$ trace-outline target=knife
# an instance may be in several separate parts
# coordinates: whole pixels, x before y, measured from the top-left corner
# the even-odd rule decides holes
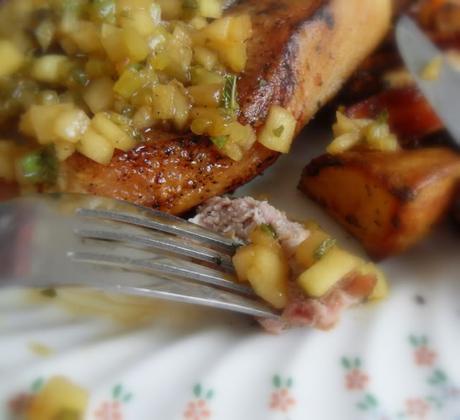
[[[447,130],[454,140],[460,147],[460,73],[457,71],[444,59],[438,80],[430,81],[424,80],[421,76],[422,72],[432,60],[443,55],[443,52],[434,45],[416,24],[412,19],[407,16],[402,16],[399,20],[396,27],[396,40],[402,58],[417,84],[419,88],[431,105],[436,113],[443,122]]]

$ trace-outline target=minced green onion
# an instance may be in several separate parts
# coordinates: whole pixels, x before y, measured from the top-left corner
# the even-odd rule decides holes
[[[273,134],[277,137],[280,138],[283,133],[285,128],[284,125],[282,125],[277,128],[278,129],[273,130]]]
[[[239,107],[237,101],[237,75],[228,74],[224,76],[224,84],[222,93],[221,106],[224,109],[233,113],[237,112]]]
[[[333,248],[336,244],[336,240],[331,238],[327,238],[329,239],[324,240],[314,252],[314,256],[315,260],[319,260],[325,256],[331,248]]]
[[[55,182],[57,175],[57,161],[53,147],[49,147],[33,152],[23,157],[19,162],[23,177],[31,183],[36,184],[46,183],[47,184],[51,184]]]
[[[274,239],[278,239],[278,235],[276,231],[272,225],[270,224],[262,224],[261,226],[260,224],[260,229],[265,233],[269,235]]]
[[[215,146],[219,149],[223,149],[225,146],[228,140],[228,136],[213,136],[215,137],[210,137],[210,139]]]

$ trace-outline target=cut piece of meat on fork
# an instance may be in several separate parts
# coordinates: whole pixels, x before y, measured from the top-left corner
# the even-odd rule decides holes
[[[391,16],[391,0],[241,0],[228,10],[229,14],[246,13],[251,16],[254,34],[248,44],[248,65],[239,82],[238,91],[241,110],[240,120],[257,128],[262,126],[272,105],[278,104],[290,110],[298,121],[297,132],[311,119],[320,107],[336,94],[347,78],[383,38],[389,27]],[[183,213],[211,197],[225,193],[247,182],[262,172],[277,159],[278,154],[258,144],[238,163],[222,156],[206,139],[190,134],[172,134],[149,131],[143,143],[128,153],[118,152],[108,166],[102,166],[76,153],[63,166],[64,191],[83,192],[122,199],[176,214]]]

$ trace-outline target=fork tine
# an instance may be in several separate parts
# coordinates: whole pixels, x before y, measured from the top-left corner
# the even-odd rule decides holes
[[[235,247],[241,244],[230,239],[191,223],[183,219],[150,209],[141,209],[133,206],[138,212],[142,211],[143,215],[135,215],[120,211],[115,212],[106,210],[82,208],[77,209],[76,213],[80,216],[120,222],[142,227],[182,237],[186,237],[204,244],[217,247],[231,253],[235,252]]]
[[[154,232],[149,233],[149,236],[105,229],[85,229],[81,228],[74,231],[77,235],[83,238],[123,242],[140,246],[159,251],[166,251],[176,255],[185,256],[216,265],[226,272],[233,273],[234,269],[232,261],[228,255],[217,250],[206,248],[194,243],[190,243],[176,238],[172,236]]]
[[[164,276],[171,276],[196,282],[219,287],[249,296],[255,297],[254,291],[248,287],[234,282],[231,277],[220,272],[197,264],[174,258],[165,258],[159,257],[147,259],[138,259],[121,256],[113,254],[109,255],[93,252],[69,252],[68,254],[74,261],[115,266],[126,269],[131,269],[150,272]]]

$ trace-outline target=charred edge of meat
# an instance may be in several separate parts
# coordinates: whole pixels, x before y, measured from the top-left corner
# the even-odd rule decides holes
[[[343,167],[343,162],[341,158],[337,156],[334,156],[329,154],[325,154],[311,161],[310,164],[305,167],[304,171],[303,176],[315,177],[320,174],[322,170],[331,167]]]

